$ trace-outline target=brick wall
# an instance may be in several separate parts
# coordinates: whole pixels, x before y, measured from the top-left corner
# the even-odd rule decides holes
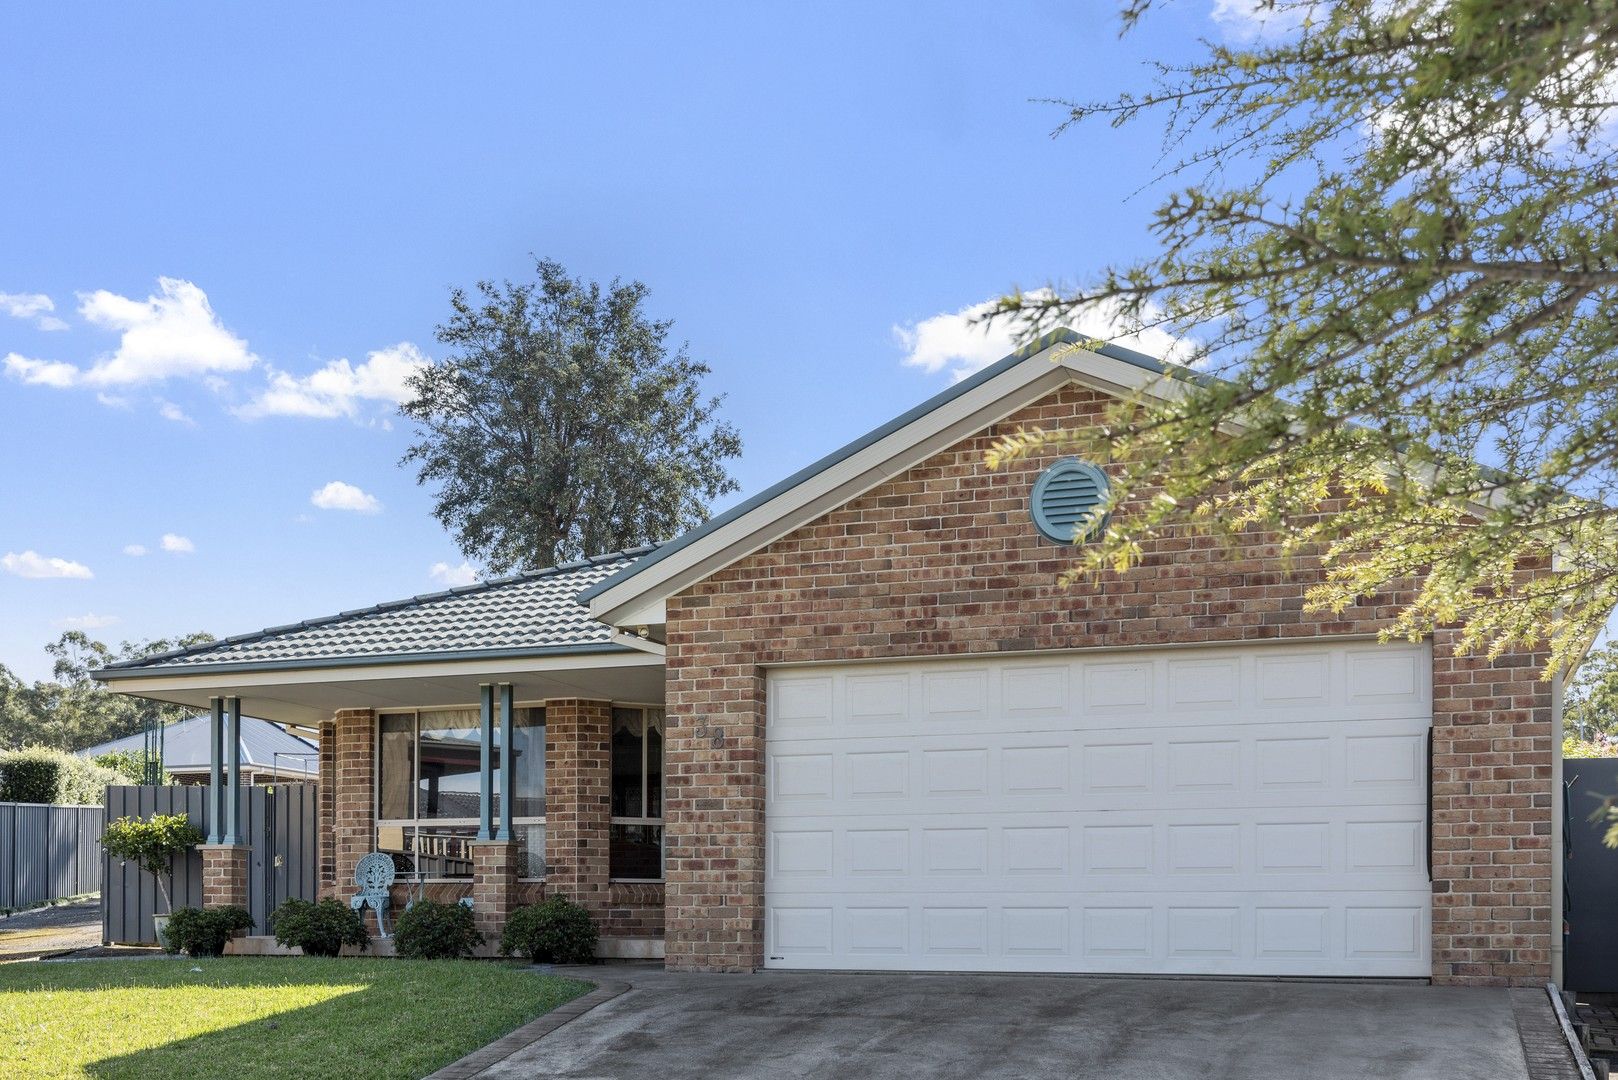
[[[748,970],[763,963],[764,682],[760,664],[1113,646],[1232,642],[1372,634],[1387,624],[1404,597],[1368,600],[1337,615],[1305,613],[1302,594],[1321,574],[1308,559],[1285,566],[1273,541],[1256,534],[1232,550],[1210,536],[1183,534],[1161,540],[1138,567],[1061,590],[1054,579],[1070,563],[1067,551],[1040,538],[1027,517],[1028,489],[1049,458],[990,474],[981,461],[995,434],[1024,425],[1075,426],[1097,420],[1107,398],[1072,385],[921,464],[671,599],[668,606],[667,941],[669,967],[691,970]],[[1449,657],[1444,634],[1435,644],[1436,745],[1435,866],[1434,978],[1454,982],[1541,982],[1548,977],[1550,694],[1531,656],[1509,656],[1492,664]]]
[[[208,844],[199,846],[202,856],[202,907],[207,908],[226,906],[248,907],[248,901],[250,847],[240,844],[231,845]]]
[[[611,702],[582,700],[552,700],[546,702],[546,837],[547,889],[585,906],[600,922],[605,916],[609,900],[610,760]]]
[[[334,772],[331,839],[335,893],[340,896],[352,894],[355,868],[360,858],[374,849],[376,837],[374,812],[375,714],[370,710],[341,710],[336,713],[333,722],[333,766]]]

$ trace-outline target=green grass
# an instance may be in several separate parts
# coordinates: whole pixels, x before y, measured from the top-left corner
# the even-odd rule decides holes
[[[182,958],[0,964],[0,1073],[9,1078],[185,1077],[189,1078],[352,1077],[416,1080],[590,989],[587,983],[539,974],[514,965],[487,962],[243,957],[197,960]]]

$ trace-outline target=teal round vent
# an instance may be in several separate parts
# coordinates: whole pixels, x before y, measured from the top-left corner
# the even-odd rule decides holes
[[[1031,497],[1031,515],[1036,528],[1045,538],[1061,543],[1078,543],[1095,536],[1106,523],[1101,508],[1107,498],[1108,482],[1105,474],[1097,466],[1072,458],[1056,461],[1040,475],[1033,487]]]

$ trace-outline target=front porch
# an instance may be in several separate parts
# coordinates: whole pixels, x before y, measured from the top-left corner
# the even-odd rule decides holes
[[[239,904],[247,889],[248,858],[236,822],[238,764],[229,751],[239,716],[250,715],[319,732],[319,896],[346,900],[355,894],[355,865],[373,850],[391,855],[396,869],[390,924],[414,900],[469,901],[492,950],[511,910],[557,893],[587,908],[599,923],[603,956],[660,958],[664,926],[663,845],[664,664],[661,645],[614,632],[591,619],[574,598],[580,589],[629,563],[630,553],[265,631],[97,672],[116,691],[204,709],[213,719],[208,799],[221,828],[203,848],[204,905]]]

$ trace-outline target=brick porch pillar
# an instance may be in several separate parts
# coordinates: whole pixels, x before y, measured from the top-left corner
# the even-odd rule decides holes
[[[546,702],[546,893],[561,895],[585,907],[602,924],[609,906],[611,783],[610,766],[611,703],[606,701],[570,699]]]
[[[475,926],[486,936],[486,946],[496,946],[511,910],[516,904],[519,857],[519,846],[516,841],[476,840],[469,843],[473,864],[472,899]]]
[[[359,859],[375,848],[374,787],[376,720],[372,709],[338,710],[332,723],[332,817],[330,839],[332,854],[333,894],[340,897],[353,891],[354,873]]]
[[[203,871],[203,908],[213,908],[227,906],[248,907],[250,845],[241,844],[205,844],[198,847],[202,855]]]

